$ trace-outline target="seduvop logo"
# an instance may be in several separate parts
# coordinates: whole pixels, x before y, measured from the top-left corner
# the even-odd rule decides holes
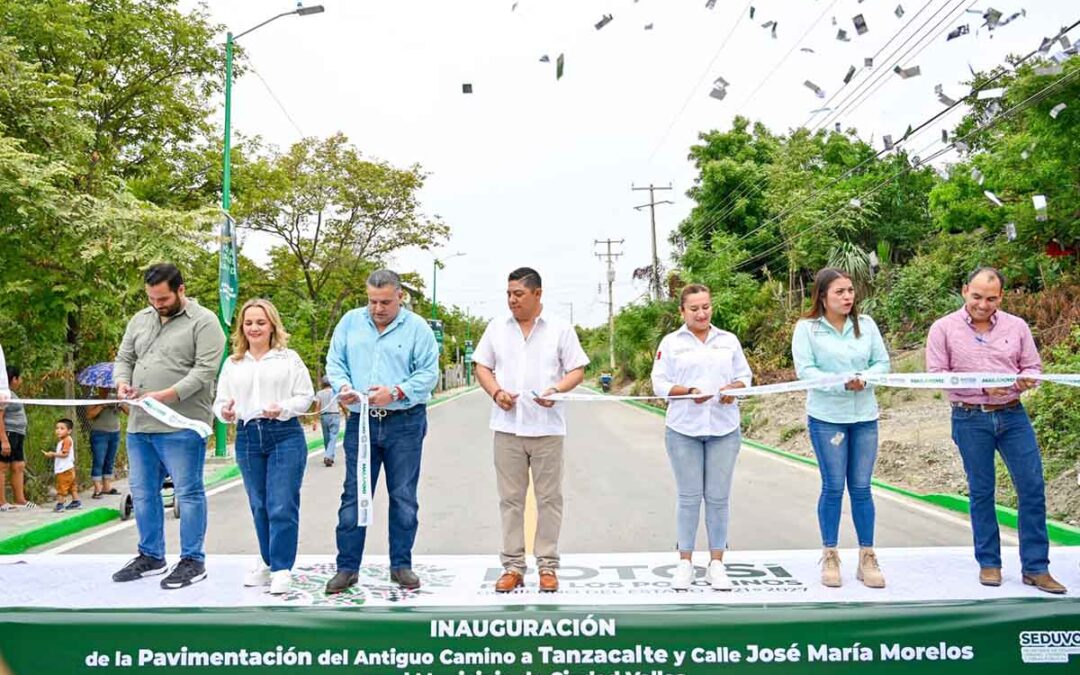
[[[1041,630],[1039,631],[1022,631],[1018,635],[1022,661],[1026,663],[1068,663],[1072,655],[1080,655],[1080,630]]]

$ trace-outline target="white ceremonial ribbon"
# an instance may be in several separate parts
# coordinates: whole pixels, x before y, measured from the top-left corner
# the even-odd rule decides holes
[[[138,407],[160,422],[174,428],[191,430],[197,433],[204,439],[212,435],[213,431],[209,424],[198,420],[194,420],[182,415],[155,399],[148,398],[124,400],[120,399],[28,399],[20,398],[9,401],[17,404],[59,407],[72,407],[121,404]]]
[[[357,521],[355,527],[370,527],[373,523],[373,512],[372,487],[370,477],[371,450],[370,439],[370,413],[369,400],[366,395],[361,394],[359,402],[360,410],[356,413],[359,417],[358,430],[357,474]]]
[[[973,372],[947,373],[938,373],[870,374],[854,373],[839,374],[826,377],[731,389],[712,393],[690,394],[674,396],[633,396],[598,394],[561,393],[542,396],[533,392],[534,397],[554,401],[577,401],[680,400],[700,398],[704,396],[732,396],[739,397],[767,395],[826,388],[858,379],[869,385],[921,389],[955,389],[1008,387],[1014,385],[1017,380],[1023,378],[1070,386],[1080,386],[1080,374],[1043,373],[1035,374],[1016,374]]]
[[[850,374],[841,374],[818,378],[730,389],[712,393],[706,392],[673,396],[659,396],[653,395],[631,396],[596,394],[561,393],[542,396],[534,392],[534,396],[545,400],[562,401],[660,400],[690,400],[708,396],[735,396],[739,397],[783,393],[830,387],[839,384],[843,384],[854,377]]]

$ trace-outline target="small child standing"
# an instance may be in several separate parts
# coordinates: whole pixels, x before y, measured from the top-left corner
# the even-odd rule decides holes
[[[76,483],[74,439],[72,437],[73,423],[70,419],[64,418],[57,421],[55,427],[55,434],[58,440],[56,450],[52,452],[44,452],[45,456],[54,458],[54,472],[56,480],[57,503],[54,510],[57,512],[78,509],[82,506],[78,496]],[[70,493],[71,501],[65,506],[62,499]]]

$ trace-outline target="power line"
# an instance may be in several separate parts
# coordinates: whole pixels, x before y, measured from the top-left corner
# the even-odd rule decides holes
[[[1020,110],[1036,103],[1050,95],[1052,89],[1064,85],[1069,80],[1080,76],[1080,71],[1074,70],[1058,79],[1014,106],[973,129],[962,137],[956,138],[945,147],[927,158],[919,161],[917,166],[924,166],[938,157],[957,148],[957,143],[965,141],[980,132],[987,130]],[[837,209],[816,224],[800,232],[794,233],[789,237],[775,245],[745,260],[738,265],[736,269],[741,269],[758,260],[792,243],[796,237],[804,236],[823,226],[844,209],[851,207],[849,203]],[[871,196],[912,167],[904,167],[870,189],[859,194],[859,198]],[[927,148],[940,141],[935,139]]]
[[[649,203],[634,207],[636,211],[646,207],[650,208],[651,222],[652,261],[650,281],[650,289],[656,300],[661,300],[663,296],[660,278],[660,269],[657,248],[655,206],[665,204],[674,204],[669,200],[655,201],[654,191],[669,191],[673,189],[670,184],[666,187],[655,186],[650,183],[648,187],[636,187],[632,185],[632,191],[649,191]]]
[[[690,102],[708,75],[716,61],[727,45],[731,37],[746,15],[753,0],[749,0],[740,12],[736,21],[721,43],[719,47],[684,101],[678,112],[674,116],[660,140],[654,148],[649,158],[650,164],[657,153],[667,140],[672,130],[685,111]]]
[[[302,138],[306,136],[303,131],[278,97],[274,92],[266,80],[257,70],[251,62],[249,56],[248,66],[263,85],[278,107],[290,123]]]

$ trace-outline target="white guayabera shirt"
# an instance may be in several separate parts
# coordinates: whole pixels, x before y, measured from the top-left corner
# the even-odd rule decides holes
[[[545,314],[541,311],[527,340],[513,315],[493,320],[487,327],[473,355],[473,361],[494,371],[499,386],[509,393],[520,394],[513,408],[506,412],[493,403],[489,425],[492,430],[527,437],[565,435],[566,431],[563,403],[557,402],[552,408],[544,408],[534,401],[532,392],[541,393],[557,384],[568,372],[588,365],[589,359],[581,347],[575,331],[569,323]]]
[[[657,396],[667,396],[674,385],[700,389],[703,395],[714,395],[709,401],[699,404],[690,399],[670,400],[666,415],[666,426],[681,434],[697,437],[726,435],[740,428],[740,417],[737,403],[722,404],[717,394],[722,386],[738,381],[749,387],[752,381],[752,373],[737,337],[731,333],[711,326],[705,342],[700,341],[684,324],[680,329],[665,336],[658,347],[651,375],[654,392]]]

